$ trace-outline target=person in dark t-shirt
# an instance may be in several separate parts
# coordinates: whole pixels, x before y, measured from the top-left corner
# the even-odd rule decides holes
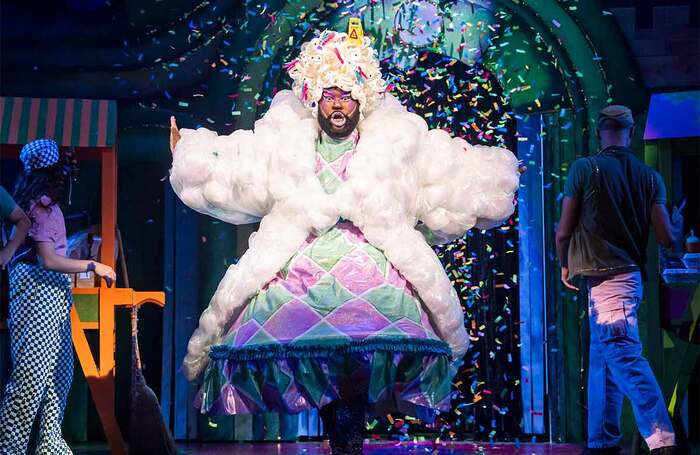
[[[653,454],[673,454],[676,449],[673,428],[659,387],[647,360],[643,357],[637,324],[637,309],[642,299],[647,243],[651,224],[660,243],[667,248],[674,243],[677,236],[666,209],[666,189],[659,174],[639,160],[629,146],[634,124],[631,112],[626,106],[607,106],[599,115],[597,133],[601,149],[596,155],[576,160],[571,167],[565,187],[561,217],[556,236],[557,250],[561,266],[561,280],[567,288],[578,290],[569,280],[576,275],[582,277],[588,288],[588,308],[590,332],[590,357],[588,380],[588,434],[586,454],[619,454],[621,437],[619,425],[623,396],[630,400],[639,430]]]
[[[9,263],[17,249],[24,241],[30,226],[30,220],[22,209],[18,207],[16,203],[3,187],[0,185],[0,223],[8,222],[16,227],[11,235],[0,244],[0,268],[4,269]],[[10,234],[6,232],[2,234]]]

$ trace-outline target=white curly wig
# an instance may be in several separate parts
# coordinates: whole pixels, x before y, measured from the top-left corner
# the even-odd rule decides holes
[[[298,58],[285,65],[293,81],[292,90],[302,103],[316,115],[318,103],[322,96],[323,89],[337,87],[350,93],[360,106],[360,112],[365,115],[374,109],[379,103],[386,90],[387,84],[382,78],[376,51],[371,46],[369,37],[364,36],[362,45],[352,44],[348,39],[348,34],[326,30],[317,37],[303,44]]]

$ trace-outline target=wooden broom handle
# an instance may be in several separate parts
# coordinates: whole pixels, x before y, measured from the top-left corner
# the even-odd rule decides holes
[[[118,252],[121,271],[123,276],[124,282],[126,288],[130,288],[130,284],[124,251],[123,243],[121,233],[121,231],[117,228],[116,236],[117,235]]]
[[[132,351],[137,369],[141,369],[141,362],[138,341],[138,316],[137,318],[138,309],[135,305],[131,309],[131,319]],[[121,232],[117,227],[116,233],[118,249],[119,261],[124,281],[125,287],[130,289],[130,284],[126,262],[122,237]]]

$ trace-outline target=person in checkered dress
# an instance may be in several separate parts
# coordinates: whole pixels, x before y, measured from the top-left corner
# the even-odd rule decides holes
[[[99,276],[114,280],[114,271],[108,266],[91,261],[69,259],[65,256],[67,247],[65,223],[59,203],[62,200],[69,169],[70,156],[60,153],[57,143],[51,140],[41,139],[25,145],[20,154],[24,169],[15,187],[14,196],[18,206],[27,212],[31,221],[27,241],[17,249],[10,263],[10,308],[9,321],[13,369],[7,385],[0,410],[0,455],[17,455],[26,454],[34,421],[38,418],[39,428],[35,454],[60,455],[73,453],[61,436],[61,424],[66,401],[72,380],[73,364],[70,318],[72,300],[71,281],[68,274],[92,270]]]

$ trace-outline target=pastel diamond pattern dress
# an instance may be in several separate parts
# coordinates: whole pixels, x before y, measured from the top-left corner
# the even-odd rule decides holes
[[[255,295],[228,331],[221,344],[213,346],[210,355],[212,360],[206,372],[200,398],[202,413],[232,414],[274,411],[294,413],[315,407],[319,408],[342,396],[360,393],[367,395],[369,403],[382,410],[427,411],[449,408],[451,368],[449,347],[436,334],[416,292],[379,249],[370,244],[352,222],[341,219],[333,227],[318,236],[310,235],[282,270]],[[331,195],[346,179],[346,168],[352,158],[357,140],[356,134],[340,142],[322,134],[317,144],[316,173],[325,191]]]

